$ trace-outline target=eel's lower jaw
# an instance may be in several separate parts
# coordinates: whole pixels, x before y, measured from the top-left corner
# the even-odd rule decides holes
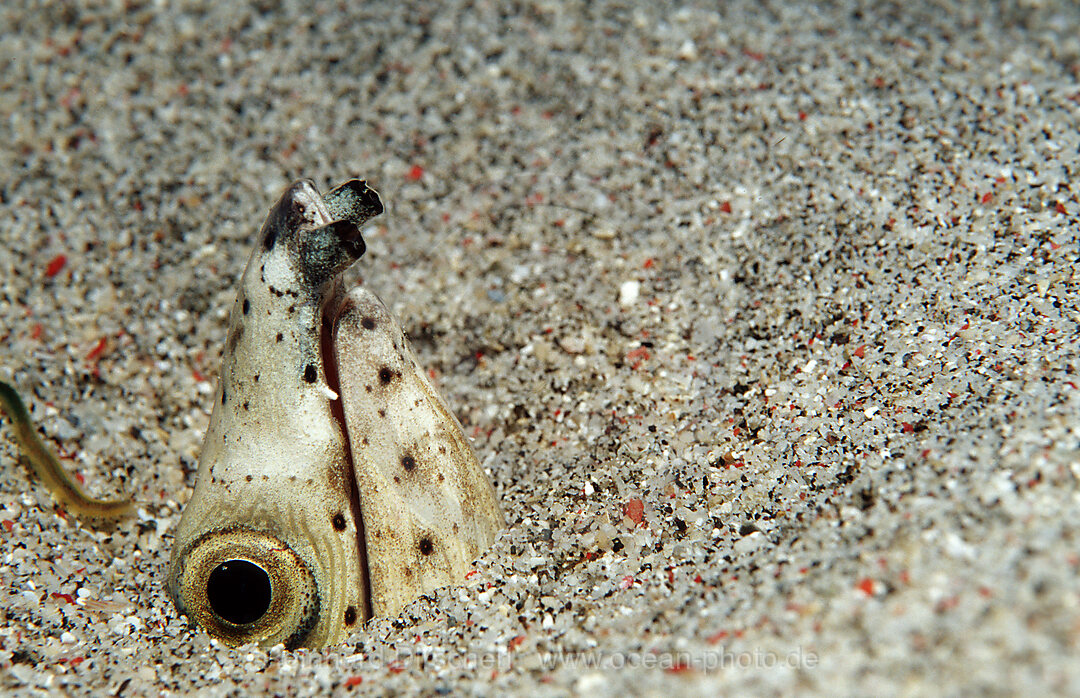
[[[350,265],[361,257],[366,252],[366,244],[362,236],[361,230],[355,223],[345,220],[333,221],[328,227],[338,239],[345,250],[354,258]]]

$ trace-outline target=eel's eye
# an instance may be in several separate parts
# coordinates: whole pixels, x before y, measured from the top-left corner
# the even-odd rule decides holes
[[[169,580],[169,587],[180,609],[212,636],[233,646],[254,642],[267,646],[281,642],[291,648],[299,646],[315,626],[319,617],[319,597],[316,583],[310,568],[294,550],[278,538],[262,532],[239,528],[208,532],[194,541]]]
[[[206,585],[206,596],[212,610],[221,618],[231,623],[239,625],[254,623],[264,616],[270,608],[272,597],[272,588],[270,578],[264,569],[256,564],[244,559],[232,559],[219,564],[209,575]]]

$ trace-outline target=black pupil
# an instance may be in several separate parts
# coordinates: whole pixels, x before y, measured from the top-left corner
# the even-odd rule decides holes
[[[206,587],[207,598],[214,612],[224,620],[239,625],[255,622],[263,616],[270,607],[272,589],[269,577],[265,570],[249,561],[236,559],[223,562],[210,573]]]

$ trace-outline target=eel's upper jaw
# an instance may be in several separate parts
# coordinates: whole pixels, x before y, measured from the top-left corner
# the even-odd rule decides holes
[[[335,221],[341,220],[350,222],[359,227],[372,218],[381,214],[384,210],[383,205],[376,191],[368,187],[365,180],[352,179],[326,193],[323,198],[331,219]]]

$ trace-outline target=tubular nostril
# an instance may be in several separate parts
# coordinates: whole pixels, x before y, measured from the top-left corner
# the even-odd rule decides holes
[[[268,610],[271,603],[272,591],[270,579],[266,571],[257,565],[243,559],[232,559],[219,564],[209,575],[206,586],[206,595],[212,609],[220,618],[237,625],[252,623],[260,619]]]

